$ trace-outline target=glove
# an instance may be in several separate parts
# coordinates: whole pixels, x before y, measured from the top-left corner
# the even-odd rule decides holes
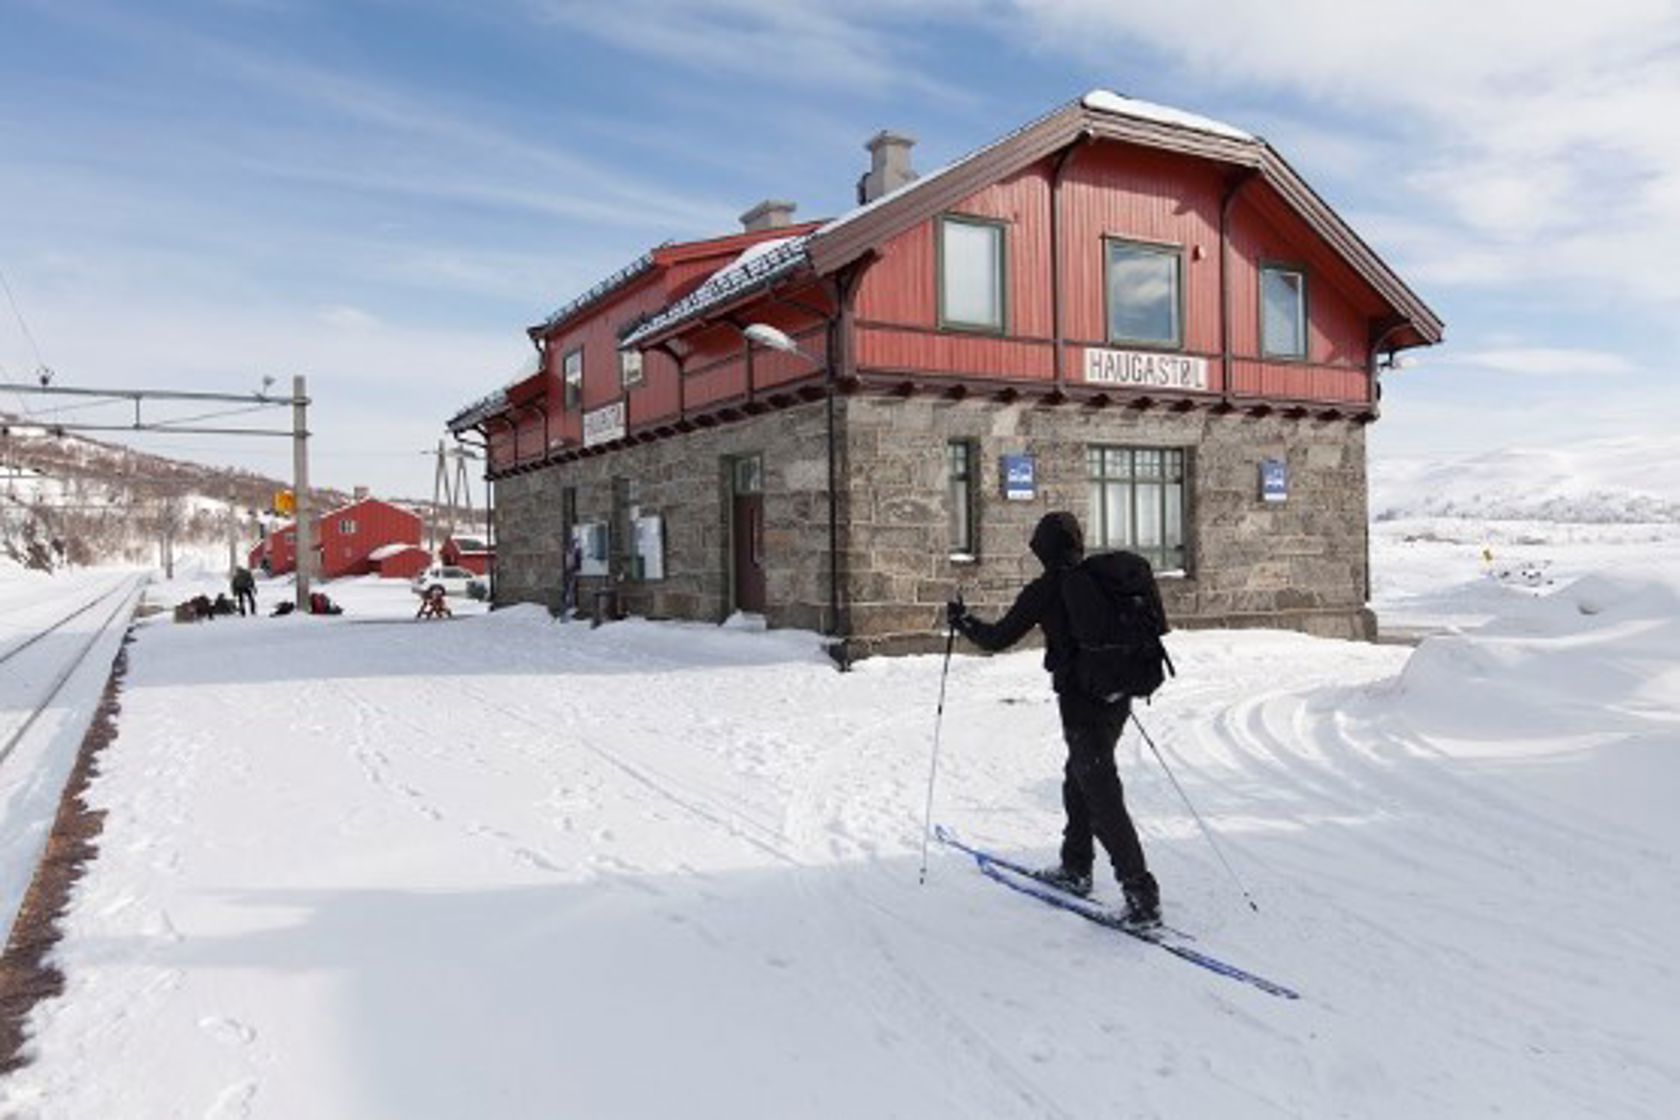
[[[959,632],[963,631],[969,617],[966,606],[960,598],[946,602],[946,617],[949,626]]]

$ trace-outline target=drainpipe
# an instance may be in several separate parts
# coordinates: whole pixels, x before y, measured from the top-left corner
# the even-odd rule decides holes
[[[1060,205],[1061,186],[1065,171],[1072,158],[1092,137],[1090,130],[1082,130],[1077,140],[1063,149],[1056,158],[1052,173],[1049,222],[1051,283],[1050,288],[1053,324],[1053,376],[1057,394],[1064,393],[1066,382],[1061,286],[1062,278],[1060,220]]]
[[[841,583],[839,557],[837,386],[840,367],[850,363],[849,333],[852,327],[852,304],[859,272],[849,268],[832,280],[836,312],[828,321],[827,358],[824,381],[826,417],[828,534],[829,634],[837,639],[829,648],[829,652],[843,672],[850,668],[850,659],[845,642],[850,638],[841,615]]]
[[[1233,352],[1230,323],[1231,315],[1231,296],[1229,279],[1230,263],[1230,214],[1238,195],[1257,173],[1250,169],[1240,174],[1227,188],[1221,200],[1219,226],[1220,248],[1220,300],[1221,367],[1222,372],[1221,403],[1229,405],[1232,394]]]

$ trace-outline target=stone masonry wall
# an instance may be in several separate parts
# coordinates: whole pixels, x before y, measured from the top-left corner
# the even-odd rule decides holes
[[[1161,581],[1174,626],[1276,626],[1332,637],[1371,638],[1375,630],[1365,604],[1367,575],[1365,437],[1359,424],[1119,408],[1037,407],[986,402],[854,396],[839,399],[842,626],[851,656],[940,648],[943,603],[958,590],[981,614],[995,618],[1040,568],[1026,547],[1032,528],[1045,512],[1064,508],[1087,520],[1086,448],[1092,444],[1187,448],[1189,571]],[[720,621],[732,610],[727,462],[753,452],[763,456],[768,623],[823,631],[828,621],[826,406],[819,402],[498,481],[496,602],[534,601],[557,608],[562,588],[562,489],[575,485],[579,521],[611,520],[613,478],[635,480],[634,504],[665,519],[666,579],[617,584],[623,610],[645,616]],[[977,455],[977,556],[967,561],[950,557],[945,481],[947,440],[973,440]],[[1038,493],[1032,501],[1004,501],[999,473],[1006,452],[1035,455]],[[1289,463],[1289,498],[1282,504],[1259,500],[1259,462],[1277,456]],[[584,607],[606,580],[584,580]]]
[[[1186,517],[1190,564],[1187,575],[1162,579],[1163,596],[1176,626],[1273,626],[1344,638],[1370,638],[1375,631],[1366,608],[1366,493],[1364,428],[1354,423],[1119,409],[1040,408],[984,402],[854,397],[847,410],[848,486],[852,518],[846,561],[851,597],[849,620],[854,654],[930,649],[939,644],[942,605],[957,589],[986,618],[999,615],[1040,568],[1026,547],[1032,528],[1047,511],[1066,509],[1087,521],[1086,446],[1094,444],[1188,448],[1190,491]],[[971,561],[950,558],[945,500],[946,441],[960,438],[973,441],[978,451],[978,557]],[[1038,497],[1030,501],[1006,501],[1001,497],[1000,460],[1005,453],[1029,453],[1036,457]],[[1289,498],[1275,505],[1259,500],[1259,462],[1277,456],[1289,463]]]
[[[612,521],[614,477],[633,480],[633,501],[643,515],[658,514],[664,518],[666,578],[657,581],[617,583],[622,609],[645,617],[722,621],[733,607],[727,464],[735,457],[758,453],[763,459],[767,620],[772,626],[823,629],[828,603],[827,561],[828,555],[826,414],[820,402],[503,479],[496,484],[497,569],[496,602],[539,602],[557,610],[563,591],[563,489],[576,486],[578,521]],[[582,580],[584,608],[608,579]]]

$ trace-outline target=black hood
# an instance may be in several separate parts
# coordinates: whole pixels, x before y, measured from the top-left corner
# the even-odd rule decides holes
[[[1077,519],[1071,512],[1059,511],[1045,515],[1034,530],[1028,546],[1048,571],[1074,566],[1082,559],[1084,550],[1082,529]]]

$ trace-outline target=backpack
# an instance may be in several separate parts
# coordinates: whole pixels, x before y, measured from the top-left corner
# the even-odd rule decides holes
[[[1163,683],[1167,674],[1177,675],[1161,638],[1169,629],[1150,562],[1131,552],[1119,551],[1090,555],[1063,576],[1061,591],[1075,645],[1071,676],[1081,693],[1111,703],[1124,697],[1148,699]]]

